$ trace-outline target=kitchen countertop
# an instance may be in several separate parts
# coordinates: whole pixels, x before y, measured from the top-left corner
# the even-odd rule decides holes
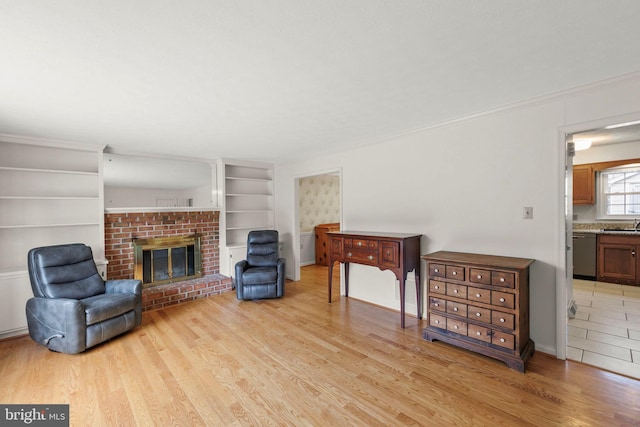
[[[608,229],[598,229],[592,228],[594,229],[582,228],[574,228],[573,231],[575,233],[585,233],[602,234],[625,235],[636,235],[640,236],[640,231],[625,230],[621,229],[620,230]]]

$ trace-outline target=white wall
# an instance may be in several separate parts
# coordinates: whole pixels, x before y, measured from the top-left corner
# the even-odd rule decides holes
[[[193,198],[193,207],[205,207],[209,208],[213,206],[210,186],[204,186],[181,190],[173,190],[142,188],[117,187],[113,186],[105,187],[105,208],[156,207],[156,198],[175,198],[177,202],[177,207],[188,207],[187,198]]]
[[[291,164],[276,167],[276,225],[282,235],[295,236],[295,178],[323,170],[342,169],[343,229],[422,233],[421,250],[423,254],[442,249],[531,258],[537,259],[531,270],[531,336],[539,350],[556,355],[556,286],[564,290],[564,261],[564,160],[561,131],[567,129],[572,132],[594,128],[592,123],[581,128],[582,123],[611,120],[614,116],[629,115],[640,111],[640,76],[636,75],[508,109],[389,139],[384,142]],[[395,278],[389,272],[379,273],[372,267],[353,266],[351,275],[349,295],[399,310]],[[522,210],[526,205],[534,208],[532,221],[522,219]],[[288,266],[295,269],[300,262],[299,257],[289,255]],[[284,242],[292,247],[300,242]],[[425,278],[423,262],[421,277]],[[407,298],[407,312],[411,310]]]

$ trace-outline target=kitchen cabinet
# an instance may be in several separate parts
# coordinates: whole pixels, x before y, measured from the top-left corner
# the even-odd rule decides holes
[[[573,205],[591,205],[595,204],[595,173],[607,169],[636,163],[640,163],[640,158],[628,159],[583,164],[573,165]]]
[[[597,276],[599,281],[616,283],[640,286],[640,263],[638,259],[637,253],[640,248],[640,235],[626,235],[601,234],[598,236],[597,265]]]
[[[573,165],[573,205],[593,205],[595,201],[595,187],[594,185],[595,181],[594,168],[592,164],[586,164],[582,165]]]

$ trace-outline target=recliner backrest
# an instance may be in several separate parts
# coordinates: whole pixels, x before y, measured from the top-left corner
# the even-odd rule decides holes
[[[67,244],[61,245],[42,247],[31,249],[28,254],[28,269],[33,292],[36,297],[81,299],[105,293],[105,284],[98,272],[94,261],[91,248],[83,244]]]
[[[247,262],[252,266],[264,267],[269,266],[276,266],[279,257],[278,248],[278,232],[275,230],[260,230],[258,231],[251,231],[248,236],[247,244]]]

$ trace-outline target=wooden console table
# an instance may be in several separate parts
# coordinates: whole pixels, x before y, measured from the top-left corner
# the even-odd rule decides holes
[[[420,235],[396,233],[364,232],[328,232],[329,239],[328,274],[328,299],[331,304],[333,266],[336,261],[345,264],[345,297],[349,295],[349,264],[354,263],[378,267],[382,270],[391,270],[399,281],[400,295],[401,327],[405,328],[405,283],[409,271],[415,271],[416,294],[417,304],[417,318],[422,319],[422,313],[420,283]]]

